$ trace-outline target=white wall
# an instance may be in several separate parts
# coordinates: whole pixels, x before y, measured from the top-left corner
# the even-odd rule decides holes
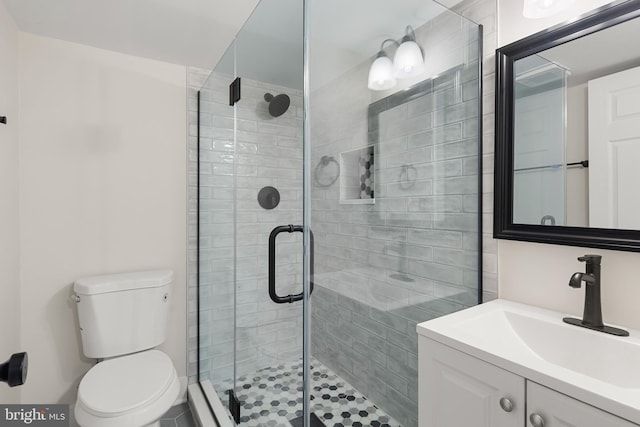
[[[640,285],[637,279],[640,275],[640,254],[605,250],[509,241],[499,242],[500,277],[499,290],[500,298],[529,304],[568,313],[582,317],[584,302],[584,289],[573,289],[568,286],[570,276],[575,272],[584,271],[584,263],[577,262],[576,258],[585,254],[593,253],[602,255],[602,295],[603,317],[606,324],[618,324],[640,330],[640,311],[637,306],[640,295]]]
[[[584,289],[576,290],[569,288],[568,279],[574,271],[583,271],[585,265],[577,262],[576,258],[587,253],[603,254],[603,282],[602,286],[603,312],[605,322],[621,324],[633,328],[640,328],[640,311],[637,307],[637,302],[640,298],[640,285],[637,280],[640,275],[640,254],[592,249],[501,240],[498,246],[499,272],[499,294],[502,298],[557,310],[581,316],[584,298]],[[535,20],[527,20],[521,16],[522,1],[499,0],[499,29],[501,44],[509,43],[543,29],[548,26],[571,18],[603,4],[608,1],[580,0],[569,10],[551,19]]]
[[[175,271],[174,294],[169,323],[168,339],[162,347],[172,358],[180,376],[186,375],[186,72],[183,67],[21,33],[20,44],[20,168],[21,298],[22,346],[30,353],[30,377],[22,392],[22,402],[71,403],[75,401],[77,383],[93,363],[82,355],[74,304],[69,301],[73,281],[81,276],[153,268],[169,268]]]
[[[531,19],[523,17],[522,13],[523,9],[523,0],[496,0],[498,4],[498,45],[503,46],[532,34],[560,23],[566,22],[594,9],[612,2],[609,0],[578,0],[568,9],[556,15],[545,18],[537,19]]]
[[[12,19],[6,10],[3,2],[0,2],[0,116],[8,116],[8,124],[0,125],[0,324],[2,328],[0,335],[0,363],[4,362],[13,353],[22,351],[20,345],[19,296],[19,239],[18,168],[18,144],[19,140],[18,99],[19,39],[19,33]],[[20,388],[11,388],[0,382],[0,403],[17,403],[20,398]]]

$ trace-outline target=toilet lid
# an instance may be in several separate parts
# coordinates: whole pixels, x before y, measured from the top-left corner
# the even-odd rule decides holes
[[[97,415],[106,416],[117,416],[134,410],[155,400],[169,388],[176,375],[171,359],[165,354],[157,350],[149,350],[143,352],[104,361],[94,366],[83,378],[78,389],[78,398],[87,409]]]

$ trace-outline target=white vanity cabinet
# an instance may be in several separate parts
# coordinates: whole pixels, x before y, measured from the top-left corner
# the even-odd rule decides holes
[[[639,425],[630,422],[551,389],[543,386],[503,369],[428,338],[419,336],[419,427],[460,427],[464,426],[489,427],[630,427]]]
[[[485,427],[510,427],[521,426],[525,416],[525,379],[519,376],[424,337],[419,337],[419,427],[460,427],[464,426]]]

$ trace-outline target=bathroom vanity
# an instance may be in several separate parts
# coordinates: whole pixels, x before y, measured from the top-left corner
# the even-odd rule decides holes
[[[522,426],[541,427],[569,426],[590,427],[627,427],[640,425],[640,338],[640,331],[630,331],[630,337],[617,337],[563,323],[563,314],[502,300],[498,300],[419,324],[419,427],[448,427],[463,426],[510,427]]]

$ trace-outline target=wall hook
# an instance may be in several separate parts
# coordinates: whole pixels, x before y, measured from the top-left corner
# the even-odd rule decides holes
[[[7,117],[5,116],[0,116],[0,123],[5,124],[7,123]]]

